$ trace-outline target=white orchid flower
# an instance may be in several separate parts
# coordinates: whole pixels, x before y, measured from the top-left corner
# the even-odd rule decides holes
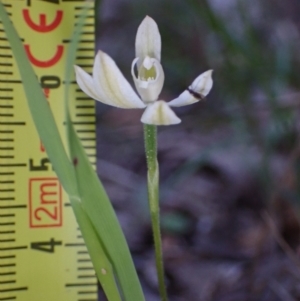
[[[160,62],[161,52],[161,39],[158,27],[154,20],[147,16],[140,25],[137,32],[135,45],[136,57],[133,61],[131,71],[137,92],[141,95],[139,97],[128,82],[124,77],[112,58],[104,52],[100,51],[96,55],[93,68],[93,75],[91,76],[78,66],[75,66],[76,78],[78,84],[82,91],[94,99],[106,104],[125,109],[134,108],[146,108],[141,118],[142,123],[157,125],[168,125],[181,123],[181,121],[176,115],[170,107],[171,106],[175,107],[187,105],[197,102],[202,99],[208,94],[212,87],[212,70],[207,71],[197,77],[189,87],[176,98],[167,103],[162,100],[158,100],[164,83],[164,72]]]

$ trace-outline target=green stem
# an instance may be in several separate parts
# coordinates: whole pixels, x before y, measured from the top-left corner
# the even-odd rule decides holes
[[[157,130],[156,126],[152,125],[146,125],[145,123],[144,128],[145,149],[146,155],[148,172],[147,176],[148,190],[148,198],[150,210],[151,219],[154,242],[155,250],[155,254],[157,274],[158,279],[160,296],[162,301],[167,301],[167,293],[164,281],[164,271],[163,262],[162,247],[160,229],[159,206],[159,169],[157,159]]]

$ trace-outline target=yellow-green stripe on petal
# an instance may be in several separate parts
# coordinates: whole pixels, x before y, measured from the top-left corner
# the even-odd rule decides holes
[[[104,52],[100,51],[96,54],[93,70],[93,87],[95,88],[96,92],[100,99],[104,99],[104,103],[117,107],[122,108],[145,108],[145,105],[132,88],[119,69],[112,58]]]

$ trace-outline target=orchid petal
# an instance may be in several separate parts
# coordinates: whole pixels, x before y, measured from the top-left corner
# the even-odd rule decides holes
[[[153,68],[155,69],[155,78],[142,79],[139,75],[137,78],[134,72],[135,65],[139,62],[139,58],[135,59],[132,64],[131,71],[136,88],[143,101],[147,103],[153,102],[157,100],[160,93],[163,87],[164,81],[164,72],[162,67],[159,61],[153,58],[146,57],[143,62],[140,68],[150,69]]]
[[[99,94],[98,96],[94,85],[93,78],[81,68],[80,67],[75,65],[74,67],[75,69],[76,79],[77,83],[83,92],[85,93],[92,98],[99,101],[103,101],[99,99]]]
[[[146,16],[140,25],[137,32],[135,44],[136,56],[137,58],[141,58],[142,60],[147,56],[154,58],[156,58],[159,62],[161,58],[161,38],[158,27],[155,21],[150,17]]]
[[[202,99],[208,94],[211,89],[213,84],[212,75],[212,70],[208,70],[197,77],[187,89],[179,95],[179,96],[168,103],[169,106],[178,107],[192,104]]]
[[[181,122],[181,121],[172,110],[165,101],[159,101],[154,102],[148,105],[141,118],[141,122],[148,124],[159,125],[166,125],[177,124]]]
[[[213,85],[212,74],[213,70],[208,70],[200,75],[195,79],[190,87],[193,91],[202,95],[205,97],[210,91]]]
[[[97,56],[96,54],[93,70],[93,75],[94,87],[98,96],[105,100],[104,103],[117,107],[122,108],[145,108],[146,105],[141,100],[134,91],[128,82],[124,77],[112,58],[108,55],[102,51],[98,51]]]
[[[178,107],[188,105],[195,103],[199,101],[199,99],[194,97],[188,90],[183,91],[178,97],[174,99],[169,102],[168,101],[168,105],[174,107]]]

